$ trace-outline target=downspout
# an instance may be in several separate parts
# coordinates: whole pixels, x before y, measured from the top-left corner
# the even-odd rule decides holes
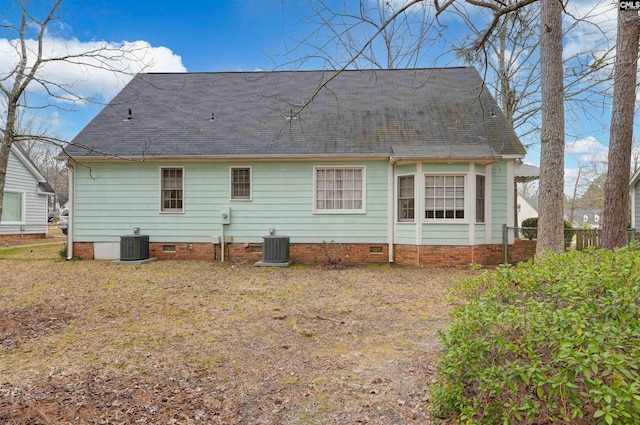
[[[507,211],[512,213],[508,213],[506,223],[507,227],[512,229],[515,227],[514,220],[514,212],[517,208],[517,200],[515,197],[516,193],[515,174],[515,160],[508,160],[506,165],[507,167]],[[515,234],[515,230],[508,233],[508,242],[511,246],[514,242]],[[509,208],[509,204],[510,205],[515,207],[513,209]]]
[[[636,194],[636,184],[633,184],[630,190],[630,199],[632,208],[631,215],[631,228],[634,229],[636,228],[636,201],[637,203]]]
[[[221,262],[224,262],[225,254],[225,226],[222,222],[221,227],[220,245],[221,247]]]
[[[68,181],[69,191],[69,203],[70,201],[69,209],[67,231],[67,255],[66,260],[71,260],[73,257],[73,238],[74,228],[73,221],[75,216],[72,212],[75,204],[74,200],[75,194],[75,177],[74,166],[68,160],[67,165],[69,171],[68,175],[69,183]]]
[[[388,167],[388,262],[393,265],[394,261],[394,254],[395,232],[395,221],[394,217],[395,205],[395,165],[396,161],[394,157],[391,156]]]

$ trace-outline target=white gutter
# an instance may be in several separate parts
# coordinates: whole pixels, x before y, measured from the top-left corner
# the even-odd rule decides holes
[[[516,191],[515,178],[515,161],[507,161],[507,219],[506,226],[512,228],[514,227],[515,215],[516,199],[515,195]],[[514,242],[515,232],[509,232],[508,239],[508,244],[513,244]]]
[[[69,162],[67,162],[67,166],[69,170],[68,176],[69,180],[69,198],[70,202],[69,209],[68,221],[67,230],[67,255],[66,260],[71,260],[73,257],[73,229],[74,231],[73,220],[75,214],[72,213],[75,204],[74,200],[75,194],[75,176],[74,169],[73,165]]]

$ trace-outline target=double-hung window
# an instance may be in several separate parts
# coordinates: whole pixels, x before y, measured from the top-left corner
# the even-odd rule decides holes
[[[161,168],[161,193],[160,210],[163,212],[184,212],[184,169],[180,167],[178,168]]]
[[[432,220],[459,220],[465,218],[465,175],[425,175],[425,219]]]
[[[415,191],[414,187],[415,183],[414,175],[398,176],[398,222],[413,222],[415,215]]]
[[[230,180],[231,184],[230,191],[230,198],[233,200],[251,200],[251,167],[231,167],[230,172]]]
[[[5,190],[3,197],[3,209],[0,221],[2,223],[24,223],[24,194],[21,192],[11,192]]]
[[[365,213],[365,167],[314,167],[314,212],[319,213]]]

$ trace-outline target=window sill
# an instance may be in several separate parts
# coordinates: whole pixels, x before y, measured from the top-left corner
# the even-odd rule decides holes
[[[467,220],[463,219],[429,219],[423,221],[423,224],[465,224],[467,225],[471,223]]]
[[[322,215],[365,215],[367,211],[361,210],[357,210],[353,211],[347,210],[329,210],[325,211],[319,210],[321,211],[313,211],[313,214]]]

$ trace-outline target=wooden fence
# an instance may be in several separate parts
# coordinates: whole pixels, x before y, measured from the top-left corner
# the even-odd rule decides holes
[[[575,249],[579,251],[591,247],[600,248],[602,230],[598,229],[574,229],[575,237]],[[635,241],[637,241],[640,236],[635,229],[628,229],[628,243]]]
[[[589,247],[600,247],[601,235],[601,230],[597,229],[575,229],[575,246],[576,250],[580,251],[585,249]]]
[[[537,229],[524,227],[506,227],[505,225],[503,235],[503,262],[507,263],[511,263],[531,258],[535,255],[535,241],[537,238]],[[565,229],[565,248],[568,250],[574,249],[580,251],[590,247],[600,248],[601,236],[602,231],[599,229]],[[628,234],[628,242],[636,241],[640,241],[640,233],[633,229],[629,229]],[[518,244],[518,240],[523,241],[527,240],[533,242],[527,245],[526,251],[523,252],[522,244]]]

